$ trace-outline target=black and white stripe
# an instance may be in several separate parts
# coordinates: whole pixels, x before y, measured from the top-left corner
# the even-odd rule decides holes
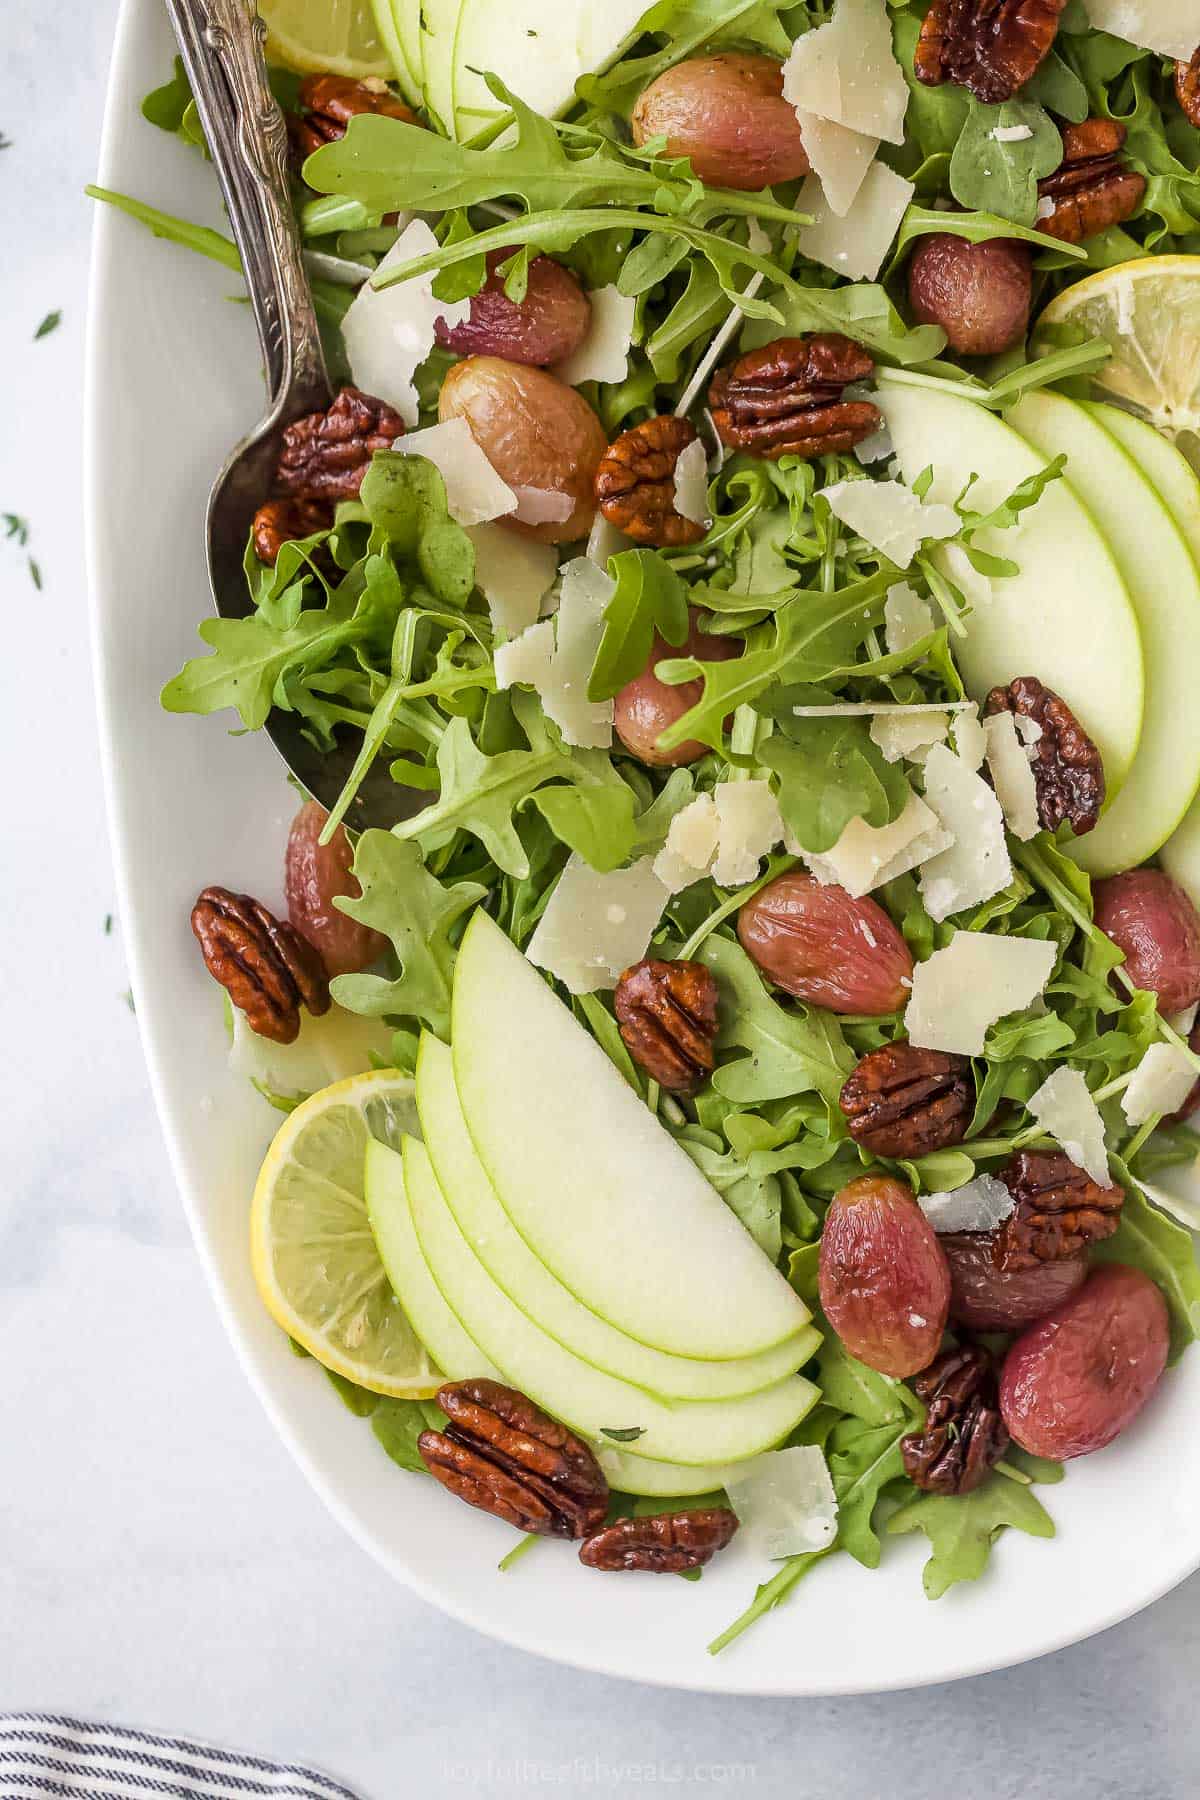
[[[51,1715],[26,1713],[0,1716],[0,1800],[204,1800],[342,1800],[358,1800],[353,1792],[341,1783],[313,1769],[225,1750],[206,1743]]]

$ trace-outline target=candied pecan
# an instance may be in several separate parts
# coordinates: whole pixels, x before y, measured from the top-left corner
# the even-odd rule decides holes
[[[442,1386],[436,1400],[450,1420],[444,1432],[428,1430],[418,1438],[418,1450],[429,1471],[447,1488],[472,1505],[501,1518],[524,1532],[580,1539],[598,1528],[607,1513],[608,1484],[591,1450],[519,1391],[480,1377]]]
[[[580,1548],[580,1560],[590,1567],[605,1571],[639,1571],[655,1573],[678,1573],[703,1566],[731,1540],[739,1526],[736,1515],[728,1508],[709,1508],[618,1520],[589,1538]]]
[[[1091,831],[1098,821],[1106,795],[1106,780],[1100,751],[1063,700],[1034,677],[1020,677],[989,692],[984,709],[989,716],[1008,710],[1017,719],[1019,736],[1021,719],[1028,719],[1041,731],[1028,747],[1035,781],[1039,821],[1044,829],[1053,832],[1065,821],[1077,837]]]
[[[328,982],[320,954],[288,923],[279,921],[266,907],[248,895],[238,895],[218,886],[209,886],[198,896],[191,913],[191,925],[210,973],[222,984],[255,1033],[284,1044],[293,1042],[300,1031],[300,1005],[316,1016],[325,1013],[330,1005]]]
[[[688,960],[665,961],[646,959],[624,971],[615,991],[614,1006],[622,1038],[634,1061],[663,1088],[674,1093],[694,1094],[713,1071],[719,991],[714,977],[702,963]]]
[[[898,1042],[881,1046],[864,1056],[843,1086],[839,1100],[853,1140],[879,1157],[904,1158],[923,1155],[962,1142],[971,1119],[975,1099],[969,1061],[963,1057]]]
[[[1189,61],[1176,60],[1174,74],[1174,85],[1179,104],[1191,124],[1200,130],[1200,48],[1197,48]]]
[[[391,407],[351,386],[342,388],[329,408],[298,419],[285,430],[275,484],[281,494],[312,500],[336,500],[356,498],[366,469],[376,451],[389,448],[405,429],[403,421]]]
[[[1120,155],[1127,133],[1121,121],[1099,117],[1062,126],[1063,160],[1057,171],[1039,181],[1038,230],[1061,241],[1076,244],[1130,218],[1141,203],[1146,187],[1146,179],[1128,167]]]
[[[594,478],[595,497],[605,518],[637,543],[663,547],[676,547],[695,543],[705,535],[705,525],[682,516],[676,508],[675,474],[680,455],[698,436],[693,426],[686,420],[661,414],[622,433],[602,456]]]
[[[945,1495],[962,1495],[978,1487],[1007,1449],[1010,1438],[999,1409],[997,1376],[990,1355],[978,1346],[964,1346],[947,1351],[912,1382],[915,1390],[928,1407],[924,1428],[901,1439],[901,1452],[905,1471],[918,1488]]]
[[[1122,1187],[1102,1187],[1064,1153],[1020,1151],[997,1173],[1014,1198],[1015,1208],[993,1237],[992,1254],[997,1269],[1011,1271],[1067,1258],[1094,1242],[1102,1241],[1116,1233],[1125,1196]]]
[[[285,542],[302,539],[329,528],[333,524],[334,509],[328,502],[294,497],[269,500],[260,507],[253,520],[252,537],[254,551],[260,562],[273,567]]]
[[[301,82],[298,95],[301,113],[288,116],[288,130],[295,157],[301,162],[324,144],[342,139],[352,117],[368,114],[382,115],[412,124],[417,122],[414,112],[390,92],[382,81],[359,81],[332,74],[309,75]]]
[[[914,73],[924,85],[937,86],[948,80],[966,88],[981,102],[994,105],[1011,98],[1029,81],[1051,49],[1066,0],[934,0],[922,24],[914,57]]]
[[[718,435],[728,447],[772,460],[787,454],[809,457],[847,451],[880,428],[882,415],[871,402],[842,398],[847,384],[864,380],[873,373],[874,363],[867,350],[841,334],[829,333],[798,337],[783,337],[742,356],[716,374],[709,388],[709,406]]]

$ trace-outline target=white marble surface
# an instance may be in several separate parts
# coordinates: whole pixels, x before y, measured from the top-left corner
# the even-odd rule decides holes
[[[5,427],[0,433],[0,509],[27,516],[45,587],[37,594],[17,545],[0,539],[0,768],[4,769],[0,1215],[0,1707],[73,1711],[208,1735],[240,1747],[318,1761],[380,1800],[461,1791],[639,1794],[655,1787],[839,1800],[917,1793],[960,1800],[1173,1800],[1194,1793],[1200,1726],[1193,1681],[1200,1641],[1200,1578],[1103,1638],[1017,1671],[923,1693],[831,1703],[725,1700],[654,1691],[565,1671],[479,1639],[388,1582],[330,1522],[273,1436],[221,1336],[172,1187],[124,994],[119,921],[105,934],[113,890],[95,756],[80,527],[78,442],[89,208],[81,190],[91,174],[116,0],[8,0],[3,9],[0,180],[0,341]],[[34,344],[37,322],[61,306],[62,328]],[[1138,1520],[1111,1555],[1137,1555]]]

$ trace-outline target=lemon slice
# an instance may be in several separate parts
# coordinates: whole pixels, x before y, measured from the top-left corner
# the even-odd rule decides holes
[[[368,1142],[373,1137],[398,1149],[404,1134],[419,1131],[411,1080],[393,1071],[371,1071],[325,1088],[300,1105],[287,1119],[271,1145],[256,1183],[251,1215],[251,1258],[254,1277],[265,1306],[279,1325],[325,1367],[366,1389],[394,1397],[420,1398],[434,1395],[442,1379],[415,1333],[392,1290],[377,1251],[364,1199],[364,1161]]]
[[[259,0],[259,11],[268,28],[267,53],[269,59],[304,73],[325,72],[362,80],[373,77],[389,79],[394,73],[391,59],[378,31],[371,0]]]
[[[1062,292],[1042,313],[1034,333],[1034,354],[1056,347],[1051,327],[1080,327],[1085,339],[1105,338],[1113,350],[1110,360],[1091,376],[1097,392],[1145,419],[1170,438],[1200,469],[1200,255],[1174,255],[1139,259],[1100,271]]]

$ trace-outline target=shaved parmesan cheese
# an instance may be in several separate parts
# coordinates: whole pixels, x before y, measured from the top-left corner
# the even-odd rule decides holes
[[[731,888],[752,880],[758,874],[761,861],[783,838],[783,822],[775,796],[766,780],[726,781],[716,788],[714,797],[718,823],[718,846],[712,874],[719,887]]]
[[[833,1543],[837,1529],[838,1503],[824,1454],[817,1445],[802,1445],[765,1453],[737,1465],[733,1474],[726,1479],[725,1488],[732,1508],[752,1549],[767,1560],[778,1560],[798,1554],[823,1550]]]
[[[884,612],[885,644],[890,655],[903,653],[934,630],[934,620],[930,605],[906,582],[898,582],[889,588],[885,601]]]
[[[874,279],[884,262],[915,190],[912,183],[903,179],[877,160],[871,164],[846,215],[839,218],[826,198],[816,175],[806,177],[796,201],[797,211],[811,215],[812,223],[800,229],[796,238],[802,254],[850,279]]]
[[[380,289],[365,284],[347,310],[340,325],[346,354],[356,386],[391,405],[411,428],[419,423],[419,404],[414,376],[434,348],[436,321],[441,320],[452,326],[469,318],[470,301],[444,302],[433,297],[434,272]],[[437,250],[437,242],[427,222],[415,218],[407,225],[379,265],[377,273]]]
[[[1179,1035],[1186,1038],[1190,1035],[1195,1024],[1200,1007],[1200,1002],[1195,1002],[1182,1011],[1169,1016],[1167,1022]]]
[[[685,447],[677,460],[674,478],[674,496],[675,510],[681,517],[707,528],[711,521],[708,506],[707,458],[704,445],[698,437]]]
[[[671,819],[665,845],[654,860],[654,872],[672,894],[678,892],[706,876],[717,853],[720,825],[716,805],[711,795],[706,793],[699,796]]]
[[[1104,1125],[1098,1108],[1081,1073],[1061,1065],[1046,1080],[1027,1102],[1028,1111],[1042,1128],[1057,1141],[1067,1156],[1101,1186],[1109,1184],[1109,1171],[1104,1139]]]
[[[823,193],[832,212],[842,218],[849,212],[878,149],[879,138],[854,131],[797,105],[795,110],[812,171],[819,179]]]
[[[889,427],[884,422],[879,428],[853,447],[856,459],[863,465],[869,465],[886,459],[892,456],[895,448]]]
[[[487,600],[493,631],[514,638],[537,621],[543,597],[553,585],[557,572],[557,556],[553,547],[521,536],[500,524],[486,523],[468,528],[476,551],[476,584]]]
[[[1009,830],[1018,838],[1026,841],[1034,837],[1040,829],[1036,786],[1031,765],[1018,737],[1013,715],[1005,711],[984,719],[982,727],[986,741],[986,757],[994,788]]]
[[[948,848],[952,840],[933,813],[914,793],[896,821],[882,827],[870,827],[861,817],[850,821],[831,850],[822,854],[808,854],[790,839],[786,846],[796,854],[801,854],[811,873],[824,885],[840,885],[855,899],[922,864],[927,858]]]
[[[1187,62],[1200,41],[1200,11],[1191,0],[1115,0],[1084,0],[1084,9],[1093,27],[1145,49]]]
[[[837,0],[831,21],[797,39],[783,68],[784,96],[790,102],[854,131],[902,145],[909,89],[894,53],[889,9],[884,0]]]
[[[587,381],[618,383],[626,378],[637,304],[636,297],[622,295],[614,284],[590,291],[591,321],[587,335],[570,357],[555,367],[554,373],[571,387]]]
[[[515,512],[517,507],[516,495],[502,480],[474,438],[465,419],[460,417],[407,433],[390,446],[392,453],[424,457],[437,467],[445,484],[450,515],[461,525],[469,527]]]
[[[1154,1116],[1174,1113],[1183,1106],[1198,1078],[1191,1063],[1176,1046],[1157,1042],[1146,1051],[1122,1097],[1122,1110],[1130,1127],[1138,1127]]]
[[[633,547],[633,541],[608,521],[602,512],[597,509],[586,547],[587,558],[599,567],[605,570],[611,557]]]
[[[1006,887],[1012,879],[1012,867],[1006,843],[1003,817],[997,797],[987,783],[944,745],[934,745],[925,764],[925,798],[954,840],[952,845],[924,863],[919,884],[926,909],[936,922],[984,902]]]
[[[567,863],[527,948],[528,960],[559,978],[574,995],[614,987],[623,970],[643,959],[669,894],[653,871],[651,858],[645,857],[627,869],[600,874],[574,853]]]
[[[1005,127],[997,126],[988,134],[991,139],[997,142],[1003,143],[1024,141],[1029,139],[1033,136],[1032,127],[1022,124]]]
[[[964,1232],[991,1232],[1014,1211],[1014,1197],[1004,1183],[987,1174],[982,1174],[958,1189],[919,1196],[919,1205],[938,1234]]]
[[[523,523],[533,526],[549,523],[557,524],[565,522],[572,515],[576,501],[568,494],[560,491],[519,485],[512,490],[517,500],[516,517]]]
[[[855,480],[838,483],[820,491],[837,518],[898,566],[907,569],[923,541],[930,539],[941,540],[952,536],[961,528],[961,520],[953,508],[940,503],[926,504],[902,482]]]
[[[903,759],[923,762],[931,746],[945,741],[949,727],[949,715],[945,710],[931,711],[923,707],[907,707],[901,713],[880,715],[874,718],[870,726],[870,736],[888,762],[894,763]]]
[[[974,707],[970,702],[925,702],[912,703],[867,701],[869,702],[844,702],[815,705],[797,705],[792,708],[793,715],[803,718],[820,718],[850,716],[869,717],[906,717],[912,715],[944,715]]]
[[[968,1056],[982,1055],[987,1029],[999,1019],[1029,1006],[1041,995],[1054,969],[1057,953],[1055,944],[958,930],[948,946],[916,966],[904,1024],[911,1044]]]
[[[973,705],[956,714],[953,721],[953,733],[956,753],[969,769],[977,770],[983,762],[987,747],[987,739],[980,721],[977,707]]]
[[[1043,736],[1043,728],[1037,721],[1023,714],[1012,714],[1019,737],[1023,744],[1028,748],[1037,744]]]
[[[533,686],[540,696],[544,712],[560,729],[566,743],[583,747],[606,748],[612,744],[613,701],[593,702],[587,698],[587,684],[603,630],[603,611],[614,591],[612,580],[585,558],[577,558],[563,568],[559,607],[554,620],[546,620],[527,629],[520,637],[495,649],[494,662],[498,688],[505,689],[517,681]]]

